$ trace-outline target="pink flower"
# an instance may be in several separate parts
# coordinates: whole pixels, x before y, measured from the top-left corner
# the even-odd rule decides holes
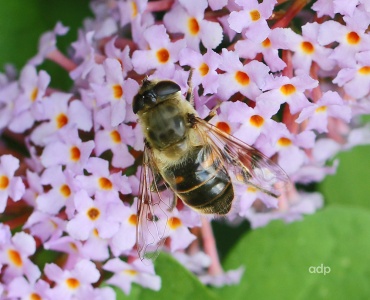
[[[252,40],[256,42],[261,42],[267,38],[269,34],[270,30],[266,20],[270,17],[275,6],[276,0],[264,0],[261,4],[255,0],[245,1],[239,0],[234,1],[243,8],[239,11],[233,11],[231,12],[228,20],[230,25],[230,28],[234,30],[239,33],[244,29],[244,33],[247,38]]]
[[[18,232],[10,239],[5,240],[0,242],[0,264],[8,266],[7,267],[2,274],[4,282],[8,282],[17,277],[22,276],[26,276],[29,282],[34,282],[40,277],[41,273],[38,267],[31,261],[29,257],[35,253],[36,249],[36,244],[34,238],[30,235],[23,232]],[[4,227],[0,229],[3,231],[9,231],[9,228]],[[9,238],[10,232],[7,235]]]
[[[269,106],[275,110],[276,113],[279,109],[281,104],[285,102],[289,104],[290,111],[292,114],[296,113],[300,111],[304,108],[310,105],[310,103],[307,98],[304,92],[317,86],[319,83],[307,75],[301,75],[290,79],[290,78],[284,76],[278,77],[268,80],[264,88],[268,92],[265,92],[259,96],[256,100],[259,106],[263,107],[267,107]]]
[[[178,4],[175,4],[169,12],[164,17],[163,21],[169,32],[175,33],[179,32],[183,33],[188,46],[189,47],[195,50],[199,50],[200,41],[206,49],[212,49],[217,47],[221,43],[223,35],[221,26],[216,22],[207,21],[204,17],[204,12],[208,5],[207,0],[179,0]]]
[[[118,200],[111,195],[108,197],[101,193],[97,193],[94,200],[89,197],[86,191],[82,190],[75,194],[74,201],[77,213],[67,224],[66,229],[69,234],[74,238],[78,240],[87,240],[91,232],[96,229],[99,236],[103,238],[110,238],[117,232],[119,225],[117,221],[108,219],[108,207],[115,204]]]
[[[4,155],[0,157],[0,213],[4,212],[6,204],[8,197],[10,197],[15,201],[20,200],[23,195],[25,191],[25,186],[22,181],[21,177],[14,176],[15,171],[19,168],[19,160],[11,155]]]
[[[143,36],[147,42],[151,50],[139,50],[135,51],[132,57],[132,61],[135,71],[142,74],[152,69],[156,69],[157,72],[161,70],[172,75],[175,69],[175,64],[178,60],[178,55],[181,49],[185,48],[185,40],[179,40],[175,42],[171,42],[164,26],[162,25],[154,25],[143,31]]]
[[[55,286],[47,292],[48,297],[52,299],[72,299],[76,298],[85,299],[84,295],[90,294],[94,289],[92,285],[94,283],[99,279],[99,272],[96,267],[91,261],[86,260],[82,260],[77,263],[73,269],[69,270],[63,270],[54,264],[47,264],[44,271],[48,278],[55,283]]]
[[[159,276],[155,275],[153,265],[145,265],[138,259],[129,264],[123,261],[118,258],[115,258],[108,261],[103,267],[106,270],[113,272],[113,276],[107,280],[107,283],[117,286],[123,290],[126,294],[130,293],[132,283],[134,282],[139,284],[142,286],[155,290],[159,290],[161,285],[161,280]]]
[[[223,49],[222,52],[222,62],[219,68],[226,72],[219,75],[219,88],[217,93],[222,100],[228,100],[234,93],[239,92],[245,96],[253,100],[262,93],[261,90],[265,83],[266,78],[268,75],[269,70],[267,66],[257,61],[252,61],[244,65],[240,61],[238,55],[234,52]]]
[[[47,298],[47,293],[50,288],[49,284],[45,281],[40,279],[36,283],[32,282],[28,282],[24,277],[17,277],[10,282],[8,288],[8,297],[15,297],[18,299],[38,299]]]
[[[31,139],[36,145],[44,146],[49,143],[57,140],[56,133],[60,132],[75,126],[79,129],[86,131],[90,130],[92,126],[92,122],[90,113],[80,101],[73,101],[69,102],[72,94],[61,93],[57,92],[48,97],[43,100],[41,108],[43,112],[40,120],[47,120],[48,122],[42,123],[35,128],[31,135]]]
[[[316,129],[320,133],[328,131],[328,118],[332,117],[341,119],[348,123],[351,117],[351,113],[350,109],[337,93],[331,91],[327,91],[322,97],[319,101],[312,105],[303,109],[300,114],[296,121],[298,123],[302,123],[304,120],[309,119],[306,129],[309,130]]]

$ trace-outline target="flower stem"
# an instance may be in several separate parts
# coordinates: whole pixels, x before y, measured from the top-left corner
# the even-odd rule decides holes
[[[202,231],[203,245],[205,253],[209,256],[211,260],[211,264],[208,271],[210,275],[218,275],[223,273],[223,270],[221,265],[220,262],[218,254],[215,240],[212,228],[210,224],[210,222],[206,217],[202,217],[201,219],[202,223]]]

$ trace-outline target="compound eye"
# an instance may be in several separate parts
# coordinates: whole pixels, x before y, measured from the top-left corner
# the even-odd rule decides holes
[[[154,86],[153,90],[157,96],[161,97],[176,93],[177,92],[181,90],[180,86],[174,82],[172,81],[160,81]]]
[[[133,111],[136,115],[137,113],[137,112],[144,108],[144,99],[142,95],[136,95],[134,98],[133,103],[133,107],[132,105]]]

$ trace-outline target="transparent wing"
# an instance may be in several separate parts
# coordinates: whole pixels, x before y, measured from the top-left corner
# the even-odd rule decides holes
[[[215,148],[223,158],[226,166],[230,173],[239,181],[254,187],[268,195],[276,198],[287,191],[291,183],[287,174],[274,162],[259,151],[236,138],[222,131],[213,125],[197,117],[196,118],[196,126],[199,126],[200,131],[205,131],[211,139],[210,143],[215,145]]]
[[[137,207],[138,222],[137,223],[137,232],[136,236],[138,253],[141,260],[151,260],[156,258],[168,235],[168,214],[172,211],[176,204],[176,196],[175,194],[161,176],[155,163],[152,151],[145,145],[143,156],[143,161],[141,173],[140,192]]]

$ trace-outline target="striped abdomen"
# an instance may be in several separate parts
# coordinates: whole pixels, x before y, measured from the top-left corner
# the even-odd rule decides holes
[[[229,213],[234,195],[233,188],[228,173],[219,157],[215,155],[209,145],[195,147],[189,154],[184,163],[166,168],[163,172],[164,177],[171,187],[177,194],[187,205],[201,213],[208,214],[216,214],[223,215]]]

